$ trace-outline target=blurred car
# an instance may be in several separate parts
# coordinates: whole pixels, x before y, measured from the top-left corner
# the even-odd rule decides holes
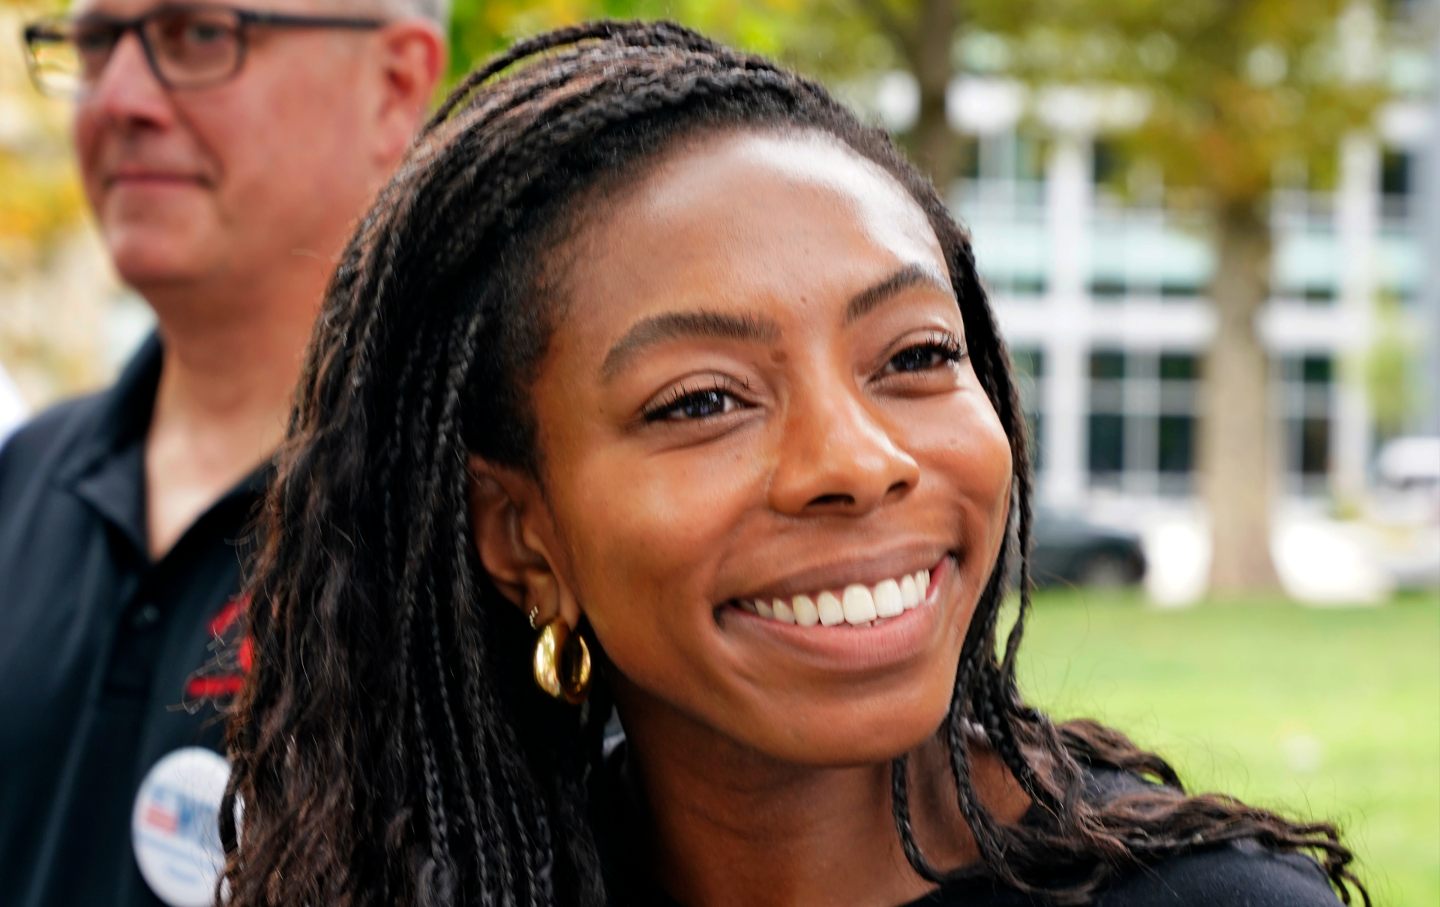
[[[1069,585],[1116,588],[1136,585],[1144,578],[1147,564],[1140,538],[1137,534],[1100,525],[1078,515],[1041,507],[1035,513],[1031,566],[1032,579],[1036,586]]]
[[[1440,436],[1409,436],[1389,440],[1380,447],[1375,457],[1368,520],[1377,533],[1379,560],[1398,588],[1433,589],[1440,586]]]
[[[1382,445],[1375,458],[1376,495],[1377,503],[1415,521],[1424,522],[1440,522],[1440,437],[1412,436],[1393,439]]]

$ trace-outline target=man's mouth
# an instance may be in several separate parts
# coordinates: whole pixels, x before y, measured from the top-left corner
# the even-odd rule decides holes
[[[123,170],[107,175],[104,182],[107,187],[119,185],[204,185],[206,180],[195,174],[177,172],[134,170]]]
[[[823,590],[784,598],[761,599],[757,598],[731,600],[728,605],[768,620],[805,627],[872,626],[916,608],[932,605],[931,570],[927,568],[880,581],[872,585],[853,583],[838,589]]]

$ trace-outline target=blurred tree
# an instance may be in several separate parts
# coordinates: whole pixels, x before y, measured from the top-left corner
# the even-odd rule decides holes
[[[66,131],[70,105],[40,96],[30,83],[17,42],[22,21],[57,10],[55,2],[0,2],[0,35],[13,39],[12,52],[0,53],[0,357],[37,404],[91,386],[103,378],[106,364],[99,352],[100,338],[98,311],[102,299],[81,299],[89,289],[101,296],[99,285],[76,286],[77,257],[87,261],[94,257],[85,241],[85,205],[75,172]]]
[[[959,0],[549,0],[543,3],[503,0],[484,4],[457,4],[452,25],[452,79],[457,79],[477,63],[521,37],[550,28],[596,18],[669,18],[740,47],[784,60],[806,72],[838,83],[896,70],[910,73],[919,91],[915,124],[901,138],[919,165],[942,187],[950,184],[960,164],[960,143],[946,120],[946,92],[956,72],[956,42],[965,4]],[[1003,0],[979,0],[981,4],[998,5]]]
[[[36,267],[57,242],[68,235],[83,216],[83,201],[67,151],[64,127],[65,108],[39,97],[31,85],[18,52],[0,62],[0,280],[12,279],[23,271]],[[9,0],[0,9],[0,34],[18,35],[21,23],[46,7]]]
[[[720,39],[754,51],[777,56],[783,55],[786,34],[795,26],[813,0],[541,0],[495,0],[483,3],[456,2],[451,23],[452,52],[451,75],[454,82],[481,61],[519,39],[549,29],[600,18],[633,19],[669,18]]]
[[[12,280],[25,271],[43,266],[46,258],[59,242],[69,237],[83,216],[83,199],[73,172],[63,152],[46,154],[35,148],[17,149],[0,145],[0,281]]]
[[[850,0],[864,19],[888,42],[899,63],[915,80],[918,98],[916,120],[906,140],[912,157],[942,190],[952,182],[959,167],[960,144],[948,121],[947,110],[948,90],[956,74],[957,41],[965,4],[959,0]],[[840,37],[849,39],[843,17],[830,26]]]
[[[1278,172],[1369,127],[1384,96],[1380,78],[1379,29],[1365,0],[1066,0],[1015,0],[991,9],[990,27],[1010,36],[1016,70],[1035,83],[1125,87],[1144,98],[1143,122],[1122,140],[1130,153],[1159,167],[1165,184],[1166,204],[1198,210],[1211,226],[1215,268],[1210,287],[1216,319],[1215,334],[1204,358],[1199,447],[1200,487],[1212,521],[1211,592],[1222,596],[1279,586],[1270,554],[1271,507],[1279,468],[1279,421],[1271,410],[1269,360],[1258,334],[1257,318],[1271,293],[1272,243],[1268,206]]]

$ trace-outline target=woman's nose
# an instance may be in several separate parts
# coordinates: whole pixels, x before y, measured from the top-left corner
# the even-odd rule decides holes
[[[829,513],[852,516],[867,513],[888,500],[902,496],[919,482],[918,464],[896,436],[895,429],[858,390],[835,388],[812,394],[797,395],[790,405],[769,486],[770,504],[774,510],[791,515]]]

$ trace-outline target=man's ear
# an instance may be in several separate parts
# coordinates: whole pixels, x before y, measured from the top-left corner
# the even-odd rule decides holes
[[[557,566],[556,551],[558,544],[538,484],[533,477],[511,468],[495,465],[473,455],[469,461],[470,484],[468,497],[473,540],[482,565],[500,593],[526,612],[534,612],[536,625],[560,615],[574,628],[581,617],[578,604]]]
[[[435,24],[418,18],[404,18],[388,24],[380,33],[379,42],[383,83],[380,108],[378,114],[382,140],[380,151],[387,169],[399,160],[414,138],[426,114],[431,99],[447,65],[446,39]]]

